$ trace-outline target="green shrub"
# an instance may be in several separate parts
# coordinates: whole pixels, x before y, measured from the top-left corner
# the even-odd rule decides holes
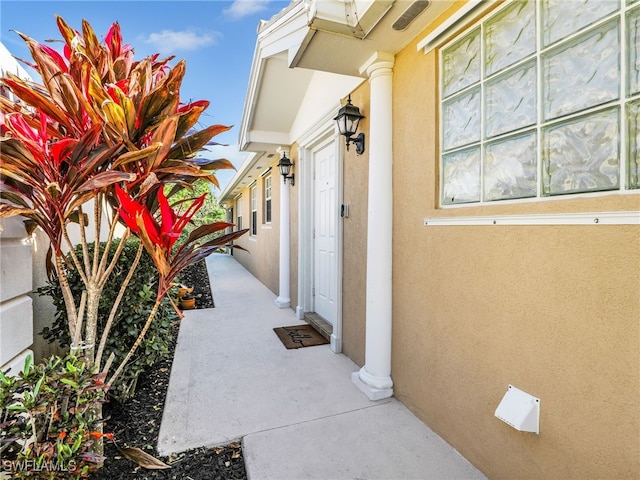
[[[135,341],[155,303],[158,278],[157,271],[149,255],[144,251],[122,299],[105,347],[103,363],[111,352],[115,353],[114,365],[118,365],[124,358]],[[171,326],[178,316],[170,303],[169,299],[165,297],[153,321],[140,346],[122,374],[109,391],[122,402],[133,395],[138,376],[146,368],[154,365],[159,359],[168,354],[169,344],[172,337]],[[101,295],[98,310],[98,336],[102,332],[123,282],[128,273],[136,255],[139,243],[138,239],[131,239],[127,243]],[[63,345],[71,345],[67,323],[66,309],[59,283],[55,280],[36,291],[40,294],[52,297],[56,310],[53,327],[43,329],[42,334],[49,342],[59,341]],[[78,306],[84,284],[76,270],[67,272],[69,282]],[[118,241],[113,240],[110,249],[111,255],[116,251]],[[82,259],[82,248],[76,247],[76,254]],[[93,252],[94,244],[89,244],[89,254]],[[100,244],[101,251],[105,249],[106,241]]]
[[[54,356],[34,367],[29,356],[22,372],[17,377],[7,377],[0,372],[0,442],[1,472],[15,479],[74,479],[87,478],[89,473],[96,470],[104,458],[90,451],[96,441],[112,435],[102,433],[100,413],[105,394],[103,377],[92,374],[83,361],[71,355],[64,358]]]
[[[224,222],[226,219],[226,212],[217,202],[217,200],[211,189],[211,183],[205,179],[198,179],[192,185],[192,189],[185,188],[171,195],[170,200],[172,204],[179,205],[187,200],[207,194],[207,196],[202,207],[198,210],[189,223],[185,227],[177,243],[179,245],[184,242],[193,230],[205,224],[212,224],[216,222]],[[223,234],[223,232],[217,232],[206,238],[212,239]],[[170,193],[172,185],[165,186],[165,193]]]

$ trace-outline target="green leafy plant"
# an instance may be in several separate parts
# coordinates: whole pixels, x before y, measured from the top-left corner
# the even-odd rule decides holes
[[[209,101],[180,103],[180,89],[186,70],[184,60],[170,67],[171,57],[160,60],[156,54],[134,62],[133,47],[124,43],[118,22],[114,23],[101,42],[88,21],[83,21],[81,32],[71,28],[60,16],[57,23],[65,49],[60,53],[20,32],[31,53],[35,68],[41,76],[42,84],[21,79],[9,73],[0,82],[22,100],[18,105],[0,96],[0,218],[20,214],[28,219],[30,228],[39,227],[48,235],[54,260],[49,270],[58,277],[66,309],[71,348],[80,349],[86,362],[98,371],[103,370],[103,354],[120,295],[102,331],[98,330],[98,302],[130,233],[140,238],[160,274],[155,303],[136,341],[107,383],[113,384],[140,344],[173,278],[184,268],[212,251],[202,236],[228,228],[217,225],[214,230],[194,230],[177,252],[171,251],[176,238],[204,202],[202,196],[191,203],[170,204],[166,198],[203,178],[217,186],[214,170],[234,167],[227,159],[210,160],[198,157],[198,153],[217,135],[228,130],[228,126],[212,125],[197,131],[195,127]],[[88,252],[88,217],[82,209],[93,199],[93,239],[101,241],[102,221],[109,223],[106,242],[112,242],[117,224],[124,224],[126,230],[114,255]],[[77,303],[67,279],[67,270],[77,270],[86,293]],[[82,259],[77,256],[67,229],[72,222],[79,224]],[[222,245],[245,232],[235,232],[220,239]],[[71,261],[67,263],[62,244],[69,248]],[[104,206],[110,207],[110,215],[102,216]],[[172,185],[166,197],[163,192],[166,185]]]
[[[187,67],[183,60],[171,66],[172,57],[160,59],[157,54],[135,61],[132,46],[124,43],[119,24],[113,22],[102,42],[85,19],[79,32],[57,15],[56,20],[63,42],[62,53],[18,32],[26,44],[43,83],[21,79],[9,72],[0,80],[21,102],[15,103],[0,95],[0,218],[18,215],[25,217],[28,232],[39,227],[49,238],[51,260],[47,265],[48,274],[57,277],[66,312],[69,350],[81,357],[91,372],[105,375],[107,388],[113,385],[135,356],[175,279],[182,270],[243,234],[246,230],[221,234],[233,225],[222,222],[202,225],[192,230],[178,247],[175,242],[205,201],[206,195],[186,201],[173,202],[170,198],[182,189],[192,190],[195,180],[204,179],[217,186],[215,171],[234,167],[227,159],[213,160],[199,157],[199,153],[219,134],[232,128],[224,125],[213,125],[196,130],[200,117],[210,103],[204,100],[181,104],[180,89]],[[152,295],[150,287],[142,293],[140,302],[154,298],[135,340],[109,377],[111,366],[120,347],[105,357],[108,342],[119,340],[112,332],[117,313],[143,249],[147,251],[159,276]],[[141,239],[138,250],[104,323],[99,326],[100,300],[131,234]],[[89,250],[90,241],[112,243],[118,224],[125,229],[113,253],[110,248]],[[79,301],[69,282],[70,272],[75,272],[83,283]],[[79,255],[69,235],[69,227],[73,222],[79,225]],[[91,414],[100,417],[100,410],[95,404]],[[90,225],[86,208],[92,209],[93,217]],[[174,303],[176,314],[182,315]]]
[[[177,243],[180,244],[187,239],[190,234],[194,229],[207,224],[212,224],[218,222],[224,222],[226,215],[225,210],[219,206],[215,197],[211,191],[211,184],[207,180],[199,179],[192,184],[192,190],[184,189],[173,194],[171,200],[175,203],[189,201],[191,197],[205,195],[205,200],[202,206],[197,212],[183,231]],[[165,189],[165,193],[169,193],[171,189],[169,185]]]
[[[95,415],[95,406],[103,401],[105,396],[104,375],[94,375],[81,359],[72,354],[62,357],[54,356],[34,367],[29,356],[22,372],[17,377],[7,377],[0,372],[0,443],[1,472],[10,472],[11,478],[20,479],[30,478],[45,479],[74,479],[87,478],[89,473],[97,469],[103,458],[90,452],[90,448],[104,437],[113,438],[101,432],[101,419]]]
[[[158,279],[158,274],[149,255],[143,252],[120,302],[120,307],[115,315],[111,332],[105,344],[105,353],[109,356],[113,351],[115,362],[122,362],[138,335],[154,305]],[[140,345],[139,352],[131,360],[118,381],[112,385],[109,394],[118,398],[121,402],[133,395],[138,376],[147,368],[152,366],[168,352],[172,334],[172,324],[178,317],[168,298],[164,298],[154,320]],[[130,239],[125,245],[111,275],[110,280],[103,290],[98,304],[98,329],[103,331],[112,307],[137,255],[140,242],[136,239]],[[70,344],[66,310],[59,283],[55,277],[45,286],[37,290],[37,294],[50,296],[56,309],[56,315],[52,327],[44,329],[42,333],[45,339],[63,344]],[[83,283],[77,271],[71,270],[66,273],[76,303],[80,301],[83,289]],[[110,255],[114,254],[120,242],[114,241],[110,245]],[[81,247],[77,245],[76,254],[81,261],[83,255]],[[89,243],[88,247],[89,255],[93,255],[94,243]],[[104,253],[106,242],[100,243],[100,254]]]

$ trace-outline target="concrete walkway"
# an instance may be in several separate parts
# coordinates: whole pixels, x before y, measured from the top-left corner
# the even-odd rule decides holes
[[[250,480],[352,479],[484,479],[483,475],[394,398],[371,403],[351,381],[351,374],[359,367],[344,355],[332,353],[328,345],[286,350],[272,328],[302,323],[290,309],[279,309],[273,304],[276,296],[230,256],[216,253],[207,259],[216,308],[187,311],[181,325],[159,439],[158,449],[162,455],[202,446],[214,446],[242,440],[247,472]]]

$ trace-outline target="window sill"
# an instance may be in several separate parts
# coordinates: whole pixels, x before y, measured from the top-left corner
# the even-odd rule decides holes
[[[631,211],[627,212],[606,212],[563,214],[545,214],[478,216],[440,217],[424,218],[424,226],[468,226],[475,225],[479,226],[488,225],[636,225],[640,224],[640,211]]]

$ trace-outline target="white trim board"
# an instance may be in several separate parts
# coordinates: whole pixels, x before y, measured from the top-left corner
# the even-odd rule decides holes
[[[630,211],[628,212],[604,212],[561,214],[515,215],[477,216],[442,217],[424,218],[424,226],[471,226],[500,225],[640,225],[640,211]]]
[[[444,38],[447,34],[451,34],[451,30],[456,24],[462,20],[475,9],[482,4],[486,7],[491,5],[492,2],[487,2],[484,0],[468,0],[467,3],[452,15],[417,44],[417,51],[424,50],[425,55],[432,50],[436,42]]]

